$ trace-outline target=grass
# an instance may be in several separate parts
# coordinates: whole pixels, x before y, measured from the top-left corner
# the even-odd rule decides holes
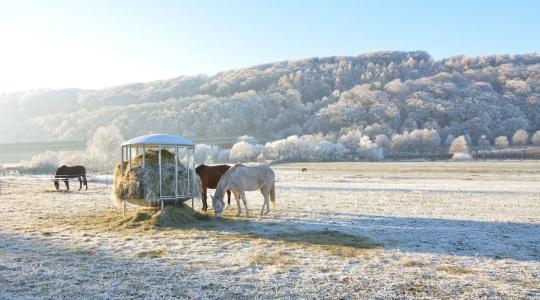
[[[122,235],[139,234],[146,232],[152,234],[157,230],[181,230],[183,234],[189,234],[204,235],[210,238],[214,238],[224,242],[245,242],[261,244],[273,244],[278,243],[284,246],[296,248],[313,248],[318,251],[324,251],[340,257],[357,257],[363,255],[366,250],[378,248],[382,245],[364,237],[347,234],[339,231],[329,230],[311,230],[307,231],[297,230],[289,230],[271,234],[265,234],[258,226],[266,226],[274,228],[281,226],[277,224],[264,225],[243,217],[217,220],[207,213],[195,213],[188,205],[182,205],[178,207],[166,206],[162,212],[156,208],[142,208],[128,212],[124,219],[122,213],[116,210],[97,212],[90,214],[59,218],[61,222],[77,230],[92,230]],[[273,260],[280,254],[285,252],[271,253]],[[254,260],[264,263],[264,257],[259,257]]]
[[[475,274],[479,273],[475,270],[459,267],[448,265],[442,265],[438,267],[437,268],[438,271],[443,271],[451,274],[460,275]]]
[[[288,231],[277,234],[276,239],[281,240],[287,244],[290,245],[302,247],[310,246],[319,248],[341,257],[356,257],[364,254],[366,250],[380,247],[381,245],[365,237],[356,236],[332,230],[314,231],[305,231],[295,230],[293,231]]]
[[[420,268],[428,266],[428,264],[422,262],[410,260],[403,264],[403,266],[408,267],[420,267]]]
[[[296,170],[300,173],[301,168],[307,168],[308,172],[304,176],[310,176],[310,171],[317,175],[321,171],[355,171],[362,172],[363,175],[386,173],[390,172],[392,174],[398,173],[428,175],[436,177],[445,176],[449,176],[450,173],[455,174],[460,174],[479,173],[483,175],[491,175],[489,174],[504,175],[511,171],[513,175],[519,174],[536,175],[540,169],[540,161],[486,161],[458,162],[446,162],[442,161],[440,162],[326,162],[322,163],[318,162],[292,163],[277,163],[271,166],[277,170]]]
[[[425,297],[429,292],[429,287],[422,283],[412,283],[412,282],[408,284],[402,284],[398,286],[399,290],[404,294],[410,296],[421,297]]]
[[[252,257],[251,258],[250,266],[261,266],[270,266],[268,265],[277,266],[282,268],[284,267],[297,265],[298,261],[290,255],[292,254],[286,250],[275,250],[270,252],[257,254]]]
[[[293,231],[286,231],[270,235],[251,232],[243,234],[235,234],[217,235],[216,237],[223,241],[238,241],[254,243],[268,246],[277,245],[295,249],[299,248],[325,252],[341,258],[346,257],[346,258],[357,257],[364,255],[366,251],[378,248],[382,246],[381,244],[364,237],[346,234],[338,231],[329,230],[315,231],[314,230],[306,231],[295,230]]]
[[[166,250],[162,249],[156,249],[154,250],[142,251],[135,253],[135,256],[138,257],[145,258],[143,257],[150,258],[160,258],[168,254],[168,253]]]
[[[478,272],[477,271],[470,269],[454,266],[447,264],[442,264],[444,265],[437,266],[436,270],[445,272],[450,274],[459,275],[475,274]],[[425,268],[430,266],[430,264],[412,260],[411,260],[404,262],[403,266],[408,267],[412,267]]]

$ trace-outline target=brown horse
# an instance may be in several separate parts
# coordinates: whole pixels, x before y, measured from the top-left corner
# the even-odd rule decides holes
[[[201,164],[195,169],[196,173],[200,178],[201,183],[202,187],[202,193],[203,211],[206,211],[208,207],[207,202],[207,188],[215,189],[221,177],[231,166],[226,165],[206,166],[208,165]],[[230,204],[231,192],[227,189],[228,201],[229,206]]]
[[[81,190],[83,183],[86,187],[86,191],[88,188],[86,176],[86,169],[82,166],[76,166],[70,167],[63,165],[57,169],[55,176],[54,183],[56,190],[59,190],[59,182],[60,180],[64,182],[68,191],[69,191],[69,178],[77,178],[80,184],[79,191]]]

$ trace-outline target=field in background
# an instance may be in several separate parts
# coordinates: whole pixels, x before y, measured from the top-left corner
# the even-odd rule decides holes
[[[301,163],[272,165],[277,175],[277,210],[264,217],[256,215],[262,204],[262,197],[256,191],[246,194],[253,215],[250,219],[236,218],[231,207],[226,221],[204,220],[178,228],[167,226],[158,227],[138,226],[149,221],[132,219],[132,224],[120,223],[121,213],[113,209],[109,198],[111,185],[99,177],[89,182],[89,191],[55,192],[47,177],[0,177],[0,298],[31,297],[71,298],[88,297],[163,297],[219,298],[288,297],[297,298],[382,297],[540,297],[540,161],[518,161],[513,162],[425,163]],[[135,216],[134,207],[130,207],[130,217]]]

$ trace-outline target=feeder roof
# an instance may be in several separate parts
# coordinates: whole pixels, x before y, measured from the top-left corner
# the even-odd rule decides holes
[[[133,138],[123,143],[122,142],[122,146],[131,145],[143,145],[154,146],[162,145],[185,146],[194,146],[194,143],[182,137],[173,135],[163,134],[150,134]]]

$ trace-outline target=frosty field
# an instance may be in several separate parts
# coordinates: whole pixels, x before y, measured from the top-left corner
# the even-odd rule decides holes
[[[381,163],[302,163],[273,165],[277,178],[277,209],[262,218],[257,215],[263,197],[253,191],[247,194],[252,215],[248,220],[234,217],[236,205],[233,199],[225,221],[203,220],[179,227],[147,225],[144,220],[123,225],[121,211],[114,209],[109,198],[111,185],[103,175],[91,179],[88,191],[56,192],[46,176],[0,177],[0,298],[147,298],[170,297],[207,298],[411,298],[415,297],[454,298],[500,297],[505,298],[540,298],[540,161],[517,162],[482,162],[460,163],[433,162]],[[136,207],[129,206],[129,216],[134,217]],[[73,181],[70,188],[79,187]],[[299,172],[305,166],[307,173]]]

